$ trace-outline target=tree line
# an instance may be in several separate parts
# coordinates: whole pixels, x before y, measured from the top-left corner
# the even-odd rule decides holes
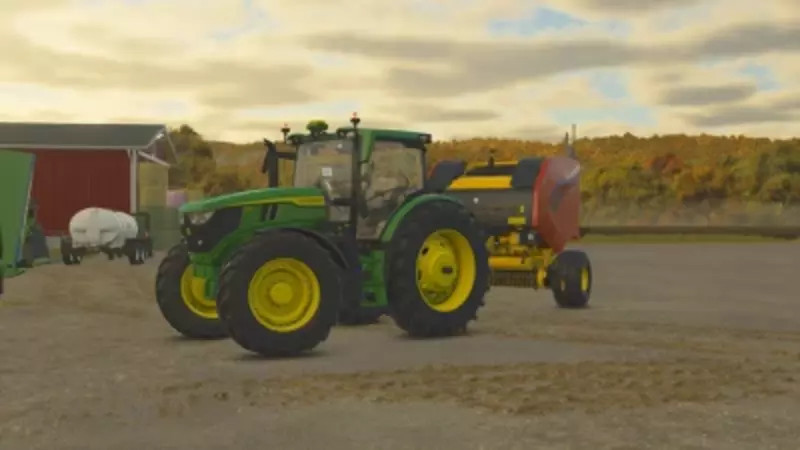
[[[787,224],[800,222],[800,139],[778,140],[742,136],[684,135],[659,135],[640,137],[626,133],[622,135],[578,139],[573,145],[582,166],[581,190],[583,223],[606,224]],[[202,190],[207,196],[266,186],[266,178],[259,170],[265,147],[260,143],[238,144],[208,141],[188,125],[170,131],[180,162],[169,171],[171,188],[189,188]],[[564,153],[564,145],[525,140],[477,137],[461,140],[437,141],[429,146],[427,161],[429,165],[445,159],[485,160],[492,150],[497,160],[514,160],[529,156],[548,156]],[[291,168],[284,165],[282,184],[291,183]]]

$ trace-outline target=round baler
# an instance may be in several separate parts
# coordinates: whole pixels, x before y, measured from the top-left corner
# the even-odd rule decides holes
[[[589,258],[584,252],[565,248],[569,242],[580,237],[579,219],[580,207],[580,166],[571,148],[568,155],[545,158],[537,157],[524,158],[517,161],[495,161],[492,155],[488,161],[470,165],[463,161],[442,161],[431,170],[428,182],[430,189],[452,196],[468,206],[486,232],[492,285],[543,288],[552,289],[557,305],[566,308],[580,308],[587,305],[591,293],[592,273]]]

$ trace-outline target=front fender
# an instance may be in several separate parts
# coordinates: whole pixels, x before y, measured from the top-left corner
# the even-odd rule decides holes
[[[341,249],[324,234],[312,229],[293,227],[282,227],[280,228],[276,228],[263,230],[256,232],[256,236],[274,232],[289,231],[304,235],[313,239],[323,247],[327,249],[332,255],[337,263],[344,269],[349,267],[350,265],[347,260]]]

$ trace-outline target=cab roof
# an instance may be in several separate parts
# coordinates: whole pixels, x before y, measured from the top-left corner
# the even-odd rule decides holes
[[[432,134],[408,130],[372,128],[358,128],[360,134],[376,139],[412,141],[420,142],[424,144],[428,144],[432,142]],[[340,139],[348,135],[354,131],[354,127],[340,127],[333,133],[322,133],[316,136],[306,133],[296,133],[289,136],[289,141],[296,145],[307,142],[323,140]]]

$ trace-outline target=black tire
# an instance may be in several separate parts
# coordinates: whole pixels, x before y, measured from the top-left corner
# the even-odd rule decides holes
[[[133,243],[128,246],[128,260],[131,265],[142,265],[145,261],[145,249],[142,244],[138,243]]]
[[[470,212],[462,205],[447,200],[435,200],[419,205],[404,218],[398,227],[389,246],[387,268],[387,293],[389,301],[389,312],[398,326],[412,336],[423,337],[451,336],[466,333],[468,322],[477,319],[477,310],[483,306],[485,293],[489,290],[489,266],[484,233]],[[421,250],[425,241],[432,233],[446,229],[455,230],[467,240],[474,254],[476,272],[471,291],[464,302],[454,310],[446,312],[438,311],[425,302],[417,286],[417,255]]]
[[[557,255],[555,259],[548,269],[548,284],[553,293],[557,305],[562,308],[574,309],[587,307],[590,298],[592,285],[592,273],[591,266],[588,256],[585,252],[576,250],[567,250]],[[588,276],[588,287],[582,286],[582,274],[585,269]]]
[[[355,307],[346,307],[340,309],[338,317],[338,324],[346,326],[357,326],[374,324],[379,322],[380,317],[384,315],[384,310],[381,308]]]
[[[76,252],[74,250],[69,253],[69,257],[72,265],[80,265],[82,261],[83,257],[80,253]]]
[[[62,262],[66,265],[79,265],[82,261],[82,256],[72,249],[62,249],[61,254],[62,252]]]
[[[338,315],[338,324],[345,326],[358,326],[376,324],[385,312],[385,308],[374,308],[361,306],[361,300],[364,295],[361,280],[362,274],[345,268],[342,273],[342,279],[344,283],[343,292],[343,298]]]
[[[195,313],[188,307],[181,294],[181,279],[185,270],[190,263],[189,255],[185,244],[179,244],[171,248],[159,265],[156,278],[156,297],[159,308],[166,321],[177,331],[188,338],[197,339],[217,339],[227,337],[227,333],[222,323],[217,319],[206,318]]]
[[[327,339],[331,328],[335,325],[342,298],[343,287],[340,268],[326,249],[313,239],[300,233],[288,231],[274,231],[257,237],[236,251],[221,271],[218,307],[221,319],[233,340],[245,349],[269,357],[293,356],[312,349]],[[257,270],[266,263],[279,258],[292,258],[304,263],[316,277],[320,288],[319,306],[305,326],[295,330],[283,331],[269,328],[256,318],[248,302],[248,287]]]

